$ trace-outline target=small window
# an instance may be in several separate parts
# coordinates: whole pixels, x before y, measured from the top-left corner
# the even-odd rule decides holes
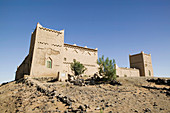
[[[149,69],[149,76],[151,76],[151,71]]]
[[[64,61],[66,61],[66,58],[64,58]]]
[[[47,61],[47,68],[52,68],[52,62],[51,58],[48,58]]]
[[[52,68],[51,61],[47,61],[47,66],[48,68]]]

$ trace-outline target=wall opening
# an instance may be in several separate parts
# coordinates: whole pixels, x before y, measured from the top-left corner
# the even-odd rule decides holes
[[[64,58],[64,62],[65,61],[68,59]]]
[[[49,57],[47,60],[47,68],[52,68],[52,59]]]
[[[149,69],[149,76],[151,76],[151,71]]]

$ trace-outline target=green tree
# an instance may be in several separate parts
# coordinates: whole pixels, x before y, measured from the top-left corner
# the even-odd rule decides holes
[[[74,72],[75,76],[79,76],[79,75],[84,73],[86,70],[86,69],[83,64],[82,64],[74,59],[72,64],[71,65],[71,70]]]
[[[107,79],[105,80],[111,81],[116,80],[116,69],[114,68],[115,64],[115,60],[113,59],[114,60],[109,60],[108,56],[105,60],[104,57],[104,55],[102,55],[102,57],[98,59],[97,64],[98,62],[99,68],[99,74],[103,76],[105,76],[103,77]]]

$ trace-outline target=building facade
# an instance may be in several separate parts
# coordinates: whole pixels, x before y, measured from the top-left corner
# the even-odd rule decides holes
[[[142,51],[141,53],[133,55],[129,55],[130,65],[131,68],[134,68],[139,69],[140,73],[140,76],[147,77],[153,77],[154,76],[153,73],[152,63],[151,58],[151,54],[146,54]]]
[[[81,47],[74,44],[74,45],[64,43],[64,30],[58,31],[50,29],[43,27],[38,23],[35,30],[34,31],[31,36],[31,41],[29,51],[29,53],[24,60],[21,65],[17,68],[16,75],[15,79],[17,80],[24,77],[24,75],[28,75],[32,77],[43,77],[41,76],[50,77],[57,77],[65,79],[67,78],[68,74],[73,74],[71,70],[70,65],[73,61],[73,59],[75,59],[83,64],[87,69],[87,71],[83,74],[88,75],[92,75],[98,71],[97,58],[98,60],[98,52],[97,48],[95,49],[88,48],[85,46],[86,47]]]
[[[146,54],[142,51],[141,53],[132,55],[129,55],[130,64],[130,68],[126,68],[118,67],[117,65],[115,66],[116,70],[116,75],[119,77],[152,77],[154,76],[153,73],[152,63],[151,58],[151,54]]]
[[[119,67],[116,65],[115,64],[116,71],[116,75],[119,77],[140,77],[139,69],[133,68],[129,68]]]

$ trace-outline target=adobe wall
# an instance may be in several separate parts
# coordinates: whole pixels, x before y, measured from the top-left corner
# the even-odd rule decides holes
[[[63,57],[64,61],[63,62],[63,66],[64,72],[69,74],[73,74],[71,70],[70,65],[73,61],[74,58],[77,62],[78,61],[84,65],[87,69],[84,74],[85,75],[92,75],[97,72],[98,72],[98,64],[97,66],[98,53],[97,49],[94,49],[86,48],[74,45],[66,44],[64,44],[64,53]]]
[[[17,69],[16,73],[15,80],[17,80],[24,77],[24,75],[30,75],[31,68],[32,62],[33,52],[35,43],[36,29],[35,29],[31,36],[31,41],[30,46],[29,53],[25,58],[24,60]]]
[[[153,78],[153,71],[151,58],[151,54],[145,54],[143,55],[144,59],[143,57],[144,61],[145,73],[146,78],[147,77],[151,77],[152,76]]]
[[[119,77],[140,77],[140,74],[139,69],[131,68],[126,68],[118,67],[116,64],[116,75]]]
[[[129,55],[130,64],[130,68],[135,68],[140,70],[140,76],[145,76],[144,66],[143,61],[143,56],[140,52],[140,54],[133,55]]]
[[[70,65],[73,61],[73,59],[75,59],[83,64],[84,64],[87,69],[88,70],[84,73],[87,75],[92,75],[98,71],[97,58],[98,60],[97,50],[88,48],[86,47],[75,46],[75,45],[64,44],[64,30],[58,31],[42,27],[39,23],[38,23],[33,33],[32,33],[30,45],[29,54],[18,68],[16,74],[16,79],[20,79],[21,78],[25,76],[23,75],[29,75],[33,77],[59,77],[59,79],[63,79],[64,81],[67,77],[67,74],[72,74],[71,70]],[[50,60],[52,62],[51,67],[47,67],[47,61],[49,61]]]
[[[16,80],[20,79],[24,77],[24,75],[29,75],[30,73],[31,61],[31,57],[28,55],[27,55],[23,62],[21,64],[17,69],[15,79]]]
[[[62,71],[63,55],[64,37],[64,31],[58,31],[45,28],[38,24],[36,29],[37,29],[35,40],[35,45],[33,53],[33,57],[31,71],[30,75],[33,76],[37,76],[35,77],[42,76],[58,76],[58,73]],[[47,68],[47,59],[51,59],[52,61],[52,68]]]
[[[133,55],[129,55],[130,63],[130,67],[132,68],[136,68],[140,70],[140,76],[152,77],[151,76],[153,77],[154,76],[153,73],[152,63],[151,58],[151,54],[146,54],[142,51],[141,53]]]

